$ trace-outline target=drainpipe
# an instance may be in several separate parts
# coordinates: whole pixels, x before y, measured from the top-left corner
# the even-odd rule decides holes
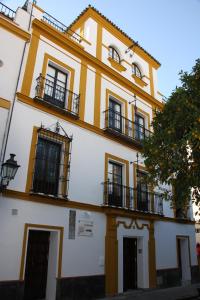
[[[1,166],[3,163],[5,159],[5,156],[7,147],[8,139],[10,131],[11,123],[13,115],[14,108],[16,100],[16,95],[18,88],[20,78],[23,64],[24,62],[24,58],[27,46],[30,41],[26,41],[24,45],[23,51],[18,74],[17,79],[13,100],[10,112],[7,120],[6,125],[3,141],[2,146],[0,157],[0,163],[1,161],[0,168],[0,175],[1,173]],[[33,0],[32,3],[31,11],[29,21],[28,28],[28,32],[29,32],[31,27],[31,23],[33,8],[33,3],[35,3],[35,1]],[[29,1],[26,1],[26,2],[22,8],[26,10]]]

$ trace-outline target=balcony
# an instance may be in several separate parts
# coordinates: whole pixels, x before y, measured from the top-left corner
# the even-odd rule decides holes
[[[52,80],[50,80],[40,75],[37,79],[36,91],[35,100],[64,114],[66,114],[74,117],[77,118],[79,117],[79,108],[80,96],[65,88],[64,87],[57,84]]]
[[[9,18],[10,20],[14,20],[16,12],[11,9],[1,2],[0,3],[0,15],[4,15],[2,16]]]
[[[122,208],[138,212],[148,213],[155,214],[163,215],[163,201],[162,194],[157,193],[148,191],[143,191],[115,183],[108,181],[103,183],[104,191],[104,204],[105,206]]]
[[[73,31],[68,27],[49,14],[45,12],[42,18],[42,20],[50,25],[60,32],[65,34],[74,41],[78,43],[82,43],[81,42],[83,38],[80,35]]]
[[[119,113],[111,109],[107,109],[109,110],[104,111],[105,119],[105,125],[104,130],[110,134],[117,136],[122,139],[141,147],[142,146],[142,142],[146,139],[151,135],[151,132],[143,126],[124,117]]]

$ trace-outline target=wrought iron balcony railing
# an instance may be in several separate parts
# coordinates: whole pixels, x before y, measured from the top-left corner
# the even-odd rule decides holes
[[[151,132],[143,126],[124,117],[119,113],[111,109],[107,109],[109,110],[104,111],[105,117],[105,130],[113,134],[121,137],[127,140],[135,142],[141,145],[143,140],[147,139],[151,134]]]
[[[49,14],[45,12],[42,19],[44,21],[55,28],[56,29],[61,32],[65,34],[71,38],[78,43],[81,43],[82,39],[82,37],[80,35],[73,31],[65,25]]]
[[[14,20],[16,12],[8,7],[4,4],[1,2],[0,3],[0,14],[1,14],[8,18],[12,20]]]
[[[163,215],[163,201],[162,194],[157,193],[146,190],[141,190],[132,188],[112,182],[108,181],[103,183],[104,189],[104,206],[118,207],[132,210],[136,211],[156,214]]]
[[[71,115],[78,117],[79,113],[79,108],[80,96],[65,88],[64,87],[57,84],[52,80],[50,80],[44,77],[40,74],[41,75],[37,78],[36,93],[35,99],[56,109]]]

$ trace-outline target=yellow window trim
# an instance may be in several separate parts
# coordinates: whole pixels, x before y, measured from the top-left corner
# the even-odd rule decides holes
[[[97,69],[99,73],[103,73],[111,79],[115,81],[122,86],[141,97],[143,99],[148,103],[155,106],[162,108],[164,104],[154,98],[149,94],[133,83],[122,76],[117,72],[113,69],[103,63],[95,57],[86,52],[81,50],[79,46],[69,40],[64,39],[61,34],[55,33],[54,29],[38,20],[33,20],[33,27],[38,36],[42,33],[42,35],[53,42],[57,45],[68,51],[73,55],[74,55],[80,59],[85,59],[88,65],[90,65],[96,69]],[[24,76],[25,86],[30,84],[31,85],[34,68],[35,62],[35,53],[38,48],[30,50],[32,54],[28,58],[27,63],[28,69]],[[26,88],[24,93],[22,89],[22,94],[29,95],[30,87]],[[27,79],[27,73],[29,78]]]
[[[126,177],[125,184],[127,186],[129,186],[129,161],[121,158],[121,157],[116,156],[109,153],[105,153],[105,166],[104,181],[106,182],[108,179],[108,165],[109,161],[115,161],[123,165],[124,165],[125,169],[125,173]]]
[[[46,77],[48,64],[50,61],[55,63],[56,65],[60,66],[65,69],[65,70],[69,72],[70,78],[69,89],[72,93],[74,90],[74,85],[75,69],[66,64],[54,57],[47,53],[45,53],[44,56],[43,64],[42,69],[42,76],[45,77]],[[67,109],[70,111],[71,110],[72,102],[72,95],[73,94],[69,93],[68,105]]]
[[[124,111],[124,116],[127,120],[128,118],[128,102],[117,94],[112,91],[108,89],[106,89],[106,110],[110,109],[109,108],[109,96],[110,96],[114,98],[123,105]],[[127,133],[128,128],[129,127],[125,126],[125,132]],[[106,124],[106,127],[108,127],[107,125],[109,124]]]
[[[39,135],[38,130],[39,128],[34,126],[33,129],[32,139],[31,144],[29,158],[28,168],[26,186],[26,193],[29,193],[31,190],[33,179],[33,174],[35,159],[37,144],[38,137]],[[65,137],[52,132],[52,136],[56,136],[56,140],[60,140],[61,142],[65,144],[65,149],[66,149],[65,153],[68,153],[69,147],[68,139]],[[65,167],[63,171],[63,177],[66,178],[68,169],[67,171],[68,160],[69,158],[66,154],[64,157],[64,165]],[[66,188],[66,181],[63,181],[61,188],[63,196],[65,194]],[[45,137],[45,129],[41,129],[41,131]]]
[[[0,27],[1,27],[13,34],[25,41],[29,41],[31,36],[29,33],[18,27],[15,23],[8,20],[2,17],[0,17]]]
[[[134,74],[132,74],[132,78],[135,80],[136,84],[140,85],[142,88],[143,88],[148,85],[146,82],[145,82],[140,78]]]
[[[9,109],[11,105],[11,102],[10,101],[3,98],[0,98],[0,107],[5,109]]]
[[[122,65],[110,57],[108,57],[108,60],[113,68],[115,68],[117,71],[121,72],[126,71],[126,68]]]
[[[135,110],[134,105],[132,105],[132,119],[134,123],[135,121],[135,113],[139,113],[140,115],[144,117],[147,121],[148,127],[147,129],[150,130],[151,128],[150,114],[146,112],[140,108],[137,107],[137,112]]]
[[[109,96],[113,97],[114,98],[120,102],[121,102],[122,106],[123,104],[124,109],[124,113],[125,113],[124,117],[127,118],[128,118],[128,102],[120,96],[114,92],[109,89],[106,89],[106,107],[105,107],[107,111],[109,108]]]
[[[64,227],[56,226],[35,224],[25,223],[24,228],[24,233],[22,247],[21,261],[20,268],[19,279],[20,281],[24,281],[25,273],[25,268],[26,260],[25,262],[27,249],[28,237],[28,233],[30,229],[56,231],[60,232],[59,233],[59,238],[58,255],[58,259],[57,276],[55,277],[61,278],[62,272],[62,261],[63,245]]]

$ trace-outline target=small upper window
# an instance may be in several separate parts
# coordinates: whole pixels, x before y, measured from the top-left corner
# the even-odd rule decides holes
[[[132,71],[134,75],[140,78],[142,78],[142,76],[141,72],[139,68],[136,64],[133,63],[132,66]]]
[[[120,56],[116,49],[110,46],[109,49],[109,57],[110,57],[114,60],[120,64]]]

